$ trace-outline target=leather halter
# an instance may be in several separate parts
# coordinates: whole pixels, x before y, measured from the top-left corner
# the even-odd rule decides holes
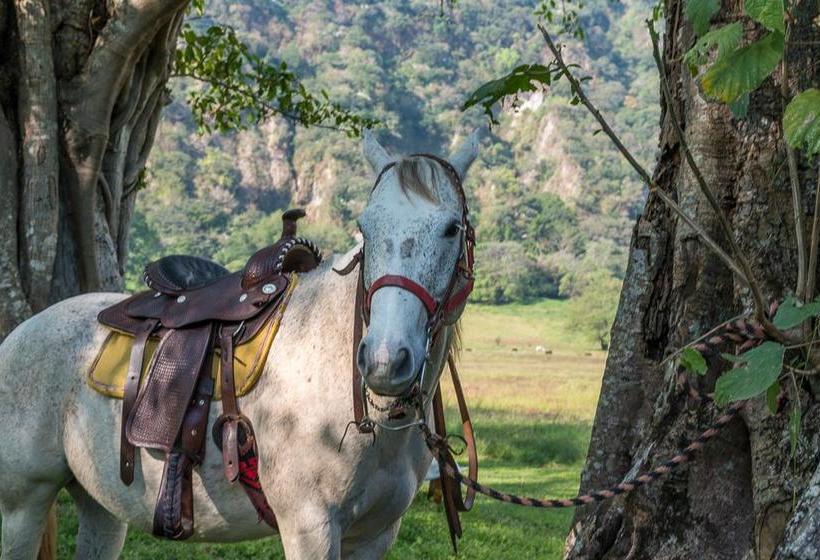
[[[363,313],[365,324],[369,323],[371,302],[375,292],[384,287],[395,287],[406,290],[418,298],[424,306],[428,315],[428,331],[436,335],[447,315],[462,306],[473,289],[474,248],[475,242],[474,231],[469,221],[466,197],[461,178],[456,170],[448,161],[433,154],[417,153],[409,157],[421,157],[433,160],[444,169],[459,198],[461,206],[461,237],[462,253],[453,271],[444,296],[440,302],[423,286],[406,276],[395,274],[387,274],[376,279],[364,292]],[[397,164],[392,161],[381,170],[371,190],[371,196],[381,182],[384,175]],[[460,278],[463,282],[463,286],[455,290]],[[359,261],[363,264],[364,244]]]

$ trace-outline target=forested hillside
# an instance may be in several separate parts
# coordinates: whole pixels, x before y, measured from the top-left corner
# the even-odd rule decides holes
[[[473,90],[522,63],[547,60],[541,39],[534,30],[536,2],[463,0],[442,12],[438,2],[428,0],[371,2],[212,0],[206,3],[206,16],[194,19],[192,26],[207,26],[213,21],[233,26],[256,54],[285,62],[314,89],[325,89],[332,100],[383,123],[380,138],[397,152],[430,151],[443,153],[466,131],[489,122],[479,109],[460,110]],[[603,135],[595,135],[595,125],[582,108],[568,104],[567,92],[560,88],[520,99],[517,107],[505,107],[499,123],[485,134],[482,151],[467,183],[479,239],[477,300],[489,302],[519,301],[538,296],[579,295],[595,271],[620,278],[631,226],[644,198],[643,188]],[[325,128],[302,129],[283,118],[231,135],[198,133],[185,103],[186,90],[203,86],[178,78],[174,83],[174,101],[168,107],[138,202],[129,265],[129,287],[133,287],[145,261],[172,252],[200,254],[232,266],[240,265],[252,251],[279,235],[279,211],[290,206],[306,206],[311,224],[307,229],[329,252],[352,246],[356,216],[374,179],[361,158],[358,140]],[[568,58],[581,64],[583,74],[592,77],[588,90],[625,140],[648,166],[652,162],[658,127],[657,79],[642,19],[651,5],[645,0],[624,3],[594,0],[581,11],[585,50],[578,40],[567,37]]]

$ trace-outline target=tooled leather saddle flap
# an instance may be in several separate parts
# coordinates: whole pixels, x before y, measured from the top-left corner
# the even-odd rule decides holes
[[[159,449],[169,453],[172,449],[198,380],[207,360],[212,339],[213,326],[208,323],[196,327],[169,331],[160,343],[153,357],[146,382],[139,394],[126,423],[126,437],[133,446]]]

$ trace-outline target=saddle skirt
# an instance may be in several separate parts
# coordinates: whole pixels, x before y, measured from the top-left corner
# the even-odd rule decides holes
[[[251,392],[262,374],[271,347],[279,328],[291,295],[298,283],[297,275],[293,273],[280,303],[274,312],[254,333],[235,346],[234,351],[234,372],[237,397],[245,396]],[[132,334],[109,327],[110,332],[98,352],[87,373],[87,382],[90,387],[99,393],[108,397],[119,399],[124,398],[124,391],[134,339]],[[221,400],[222,376],[221,372],[220,347],[212,348],[211,377],[215,381],[213,400]],[[141,379],[143,384],[160,340],[159,333],[150,336],[145,347]]]

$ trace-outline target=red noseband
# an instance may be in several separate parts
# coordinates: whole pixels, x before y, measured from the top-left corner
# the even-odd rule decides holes
[[[428,313],[428,317],[432,317],[436,311],[438,305],[435,299],[424,287],[412,280],[404,276],[398,275],[384,275],[373,282],[366,294],[364,305],[367,315],[369,316],[372,298],[374,294],[378,289],[389,286],[403,289],[413,294],[421,301]]]

